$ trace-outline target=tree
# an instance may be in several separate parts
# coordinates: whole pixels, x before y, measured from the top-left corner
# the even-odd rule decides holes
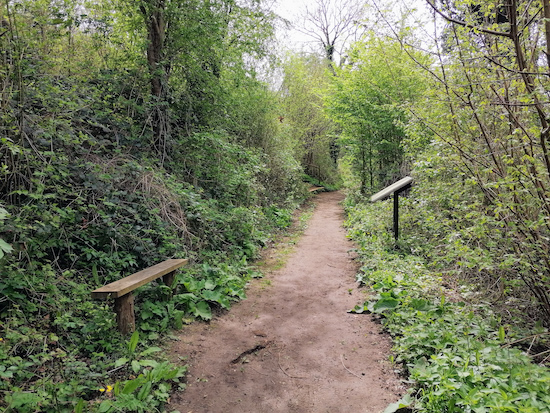
[[[358,40],[358,38],[363,31],[358,24],[363,15],[363,11],[364,3],[357,0],[347,0],[343,1],[333,0],[315,0],[312,6],[306,6],[305,12],[302,18],[302,25],[297,29],[312,38],[322,46],[323,55],[329,63],[329,68],[334,66],[337,56],[342,56],[344,48],[348,46],[353,41]]]
[[[550,42],[550,27],[546,18],[550,9],[548,1],[536,2],[511,0],[504,2],[478,2],[473,8],[470,1],[454,1],[452,7],[432,1],[427,2],[436,17],[446,22],[445,35],[437,38],[438,65],[424,68],[431,74],[435,91],[427,105],[411,108],[419,118],[423,130],[433,137],[438,152],[429,151],[427,156],[448,182],[449,193],[433,198],[433,175],[425,175],[426,191],[423,196],[434,201],[432,212],[442,215],[451,213],[441,205],[452,207],[453,221],[446,220],[454,239],[448,241],[452,248],[444,250],[448,260],[456,259],[465,267],[476,271],[464,271],[480,283],[499,286],[499,299],[509,294],[524,297],[529,295],[538,301],[540,313],[534,316],[550,325],[550,243],[550,206],[548,194],[550,186],[550,169],[548,107],[550,62],[547,53]],[[425,161],[419,171],[419,177],[428,173]],[[434,162],[442,153],[444,147],[445,160]]]
[[[295,149],[305,171],[310,175],[322,180],[333,181],[335,174],[336,156],[336,148],[334,142],[335,124],[323,114],[323,91],[328,85],[329,77],[323,60],[314,55],[290,55],[284,66],[285,74],[282,87],[282,99],[283,113],[281,122],[288,130],[295,145]]]
[[[332,87],[326,99],[326,106],[329,114],[342,128],[341,145],[346,147],[359,180],[360,191],[364,194],[368,191],[386,184],[398,177],[403,160],[402,142],[405,136],[405,131],[403,127],[407,120],[404,104],[413,101],[421,94],[423,79],[418,69],[410,60],[399,42],[387,40],[381,40],[371,36],[364,41],[356,43],[350,52],[350,63],[337,71],[337,75],[332,81]],[[424,56],[416,54],[418,59],[427,60]]]

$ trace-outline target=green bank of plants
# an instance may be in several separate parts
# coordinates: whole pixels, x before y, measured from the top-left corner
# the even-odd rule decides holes
[[[216,163],[206,163],[192,175],[206,180],[207,184],[195,186],[181,178],[185,172],[151,166],[149,160],[121,154],[110,158],[103,153],[72,159],[63,145],[51,153],[36,153],[21,145],[29,171],[27,185],[6,194],[0,217],[0,258],[0,406],[8,412],[137,411],[147,412],[160,411],[173,389],[183,385],[184,363],[174,365],[164,359],[158,345],[166,342],[171,329],[178,329],[195,319],[209,320],[215,312],[229,308],[232,302],[244,298],[246,285],[250,278],[260,276],[249,265],[274,232],[286,228],[291,220],[290,209],[301,195],[297,191],[288,193],[297,198],[275,203],[276,192],[265,195],[264,183],[266,167],[259,157],[237,150],[237,146],[218,134],[203,140],[188,152],[189,157],[199,157],[217,143],[221,155]],[[190,258],[192,264],[178,275],[174,290],[154,283],[141,287],[135,296],[138,336],[132,337],[129,351],[127,340],[117,332],[112,303],[91,300],[90,291],[170,257]],[[16,174],[7,174],[7,180],[15,184]]]
[[[358,278],[359,282],[370,287],[371,293],[368,301],[355,307],[352,311],[358,313],[369,313],[378,318],[393,338],[395,355],[394,362],[401,366],[411,387],[406,397],[387,407],[386,413],[394,412],[401,408],[409,408],[421,412],[546,412],[550,403],[550,372],[545,365],[540,364],[528,353],[538,338],[548,334],[546,330],[527,331],[506,323],[495,313],[487,302],[467,298],[476,295],[471,287],[450,287],[451,280],[428,269],[424,259],[396,246],[389,228],[391,224],[391,203],[367,204],[365,200],[354,201],[349,197],[346,205],[349,235],[356,241],[362,265]]]
[[[268,45],[273,39],[275,15],[259,1],[183,2],[108,0],[14,0],[0,4],[0,188],[0,409],[8,412],[161,411],[172,389],[180,386],[185,363],[169,364],[157,346],[169,340],[170,331],[196,319],[207,320],[244,296],[247,281],[259,275],[249,264],[274,233],[289,226],[291,212],[307,195],[307,186],[300,180],[303,169],[277,119],[277,95],[256,75],[259,67],[269,71],[274,58]],[[173,290],[152,282],[136,292],[137,334],[131,338],[119,336],[111,302],[91,301],[90,291],[169,258],[188,258],[191,264],[178,274]]]
[[[182,386],[180,379],[185,371],[184,362],[177,366],[167,362],[157,347],[159,343],[166,343],[166,334],[195,319],[210,320],[214,312],[229,308],[233,301],[244,298],[246,282],[259,274],[248,265],[276,227],[285,228],[290,215],[285,208],[272,206],[264,208],[220,207],[214,199],[208,200],[195,191],[175,185],[168,193],[165,185],[158,192],[177,200],[163,220],[161,209],[168,207],[163,201],[156,208],[149,203],[158,201],[137,193],[123,195],[121,190],[111,187],[119,175],[129,179],[124,166],[98,182],[107,187],[103,196],[99,190],[91,192],[93,198],[75,198],[65,202],[65,187],[48,187],[48,192],[55,195],[56,202],[65,203],[65,208],[38,196],[18,210],[8,207],[1,225],[6,254],[0,262],[0,317],[0,389],[3,407],[7,412],[138,411],[160,411],[174,386]],[[135,353],[137,336],[131,340],[131,358],[128,354],[127,340],[116,331],[116,322],[111,302],[91,301],[90,291],[170,256],[191,258],[194,263],[179,274],[173,295],[165,285],[149,284],[137,291],[136,313],[141,352]],[[154,171],[131,164],[130,169],[145,171],[153,182]],[[177,227],[172,224],[177,218],[181,226]]]

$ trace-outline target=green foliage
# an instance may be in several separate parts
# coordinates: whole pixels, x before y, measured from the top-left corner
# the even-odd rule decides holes
[[[413,190],[415,199],[409,211],[411,226],[409,231],[416,233],[416,240],[409,242],[411,248],[435,260],[442,270],[450,271],[471,282],[478,283],[490,298],[512,313],[517,322],[543,323],[550,326],[548,240],[550,232],[548,198],[545,193],[549,183],[550,158],[548,152],[548,108],[540,103],[546,100],[548,61],[535,57],[546,53],[543,45],[532,37],[523,37],[525,33],[550,39],[538,7],[528,2],[515,2],[498,9],[495,2],[483,2],[474,12],[469,2],[457,1],[451,6],[441,4],[437,6],[443,15],[455,16],[465,24],[448,24],[434,46],[438,67],[424,67],[432,78],[424,99],[411,106],[418,120],[409,124],[407,148],[415,165],[413,171],[417,184]],[[503,13],[510,18],[505,23],[494,18]]]
[[[339,181],[335,184],[331,184],[315,178],[303,173],[302,177],[303,181],[313,186],[323,187],[326,191],[335,191],[341,188],[343,183]]]
[[[5,254],[10,253],[13,251],[13,247],[1,238],[0,239],[0,261],[4,256]],[[6,219],[9,215],[5,209],[1,207],[0,208],[0,226],[2,222],[2,221]]]
[[[363,41],[356,43],[349,53],[349,64],[337,70],[325,98],[325,106],[329,115],[341,128],[340,143],[349,159],[360,189],[363,194],[394,181],[399,174],[403,161],[403,153],[402,142],[405,136],[403,125],[408,121],[405,108],[406,103],[413,102],[422,94],[424,81],[421,72],[409,58],[407,53],[415,54],[419,60],[427,61],[426,57],[416,52],[405,50],[398,41],[376,39],[372,34]]]
[[[296,158],[300,160],[304,171],[309,175],[332,184],[337,183],[337,172],[335,168],[338,155],[338,150],[335,139],[335,124],[323,114],[323,102],[322,91],[328,84],[330,75],[324,59],[311,55],[290,55],[284,65],[284,79],[282,87],[282,112],[280,120],[282,130],[289,136],[294,148]]]
[[[99,405],[94,406],[99,413],[120,411],[145,412],[157,409],[169,399],[171,384],[179,382],[186,372],[186,367],[178,367],[166,361],[160,361],[149,358],[163,349],[156,347],[150,347],[138,353],[136,351],[139,341],[139,333],[135,330],[128,343],[128,357],[123,357],[116,360],[115,365],[117,369],[125,367],[134,374],[135,378],[115,383],[99,390],[101,392],[108,395],[112,392],[114,399],[109,398],[100,402]]]
[[[205,190],[207,197],[216,199],[223,203],[239,206],[246,206],[255,205],[264,189],[258,178],[264,173],[266,168],[258,151],[244,148],[240,145],[231,142],[228,134],[221,133],[198,133],[182,139],[175,148],[174,163],[173,167],[180,175],[188,177],[195,187],[199,187]]]
[[[360,246],[358,250],[362,264],[357,280],[371,287],[372,293],[366,304],[356,306],[353,312],[369,312],[381,316],[383,324],[393,337],[396,359],[408,372],[409,380],[414,386],[403,400],[388,406],[387,413],[394,412],[401,407],[413,406],[415,410],[430,412],[545,412],[549,403],[550,373],[546,367],[535,364],[531,358],[518,348],[511,345],[526,332],[509,325],[503,325],[487,304],[472,304],[459,300],[458,292],[445,288],[441,275],[428,271],[423,258],[394,249],[390,235],[379,217],[388,215],[389,209],[383,204],[363,205],[348,198],[346,210],[349,216],[347,223],[351,236]]]
[[[195,319],[209,319],[213,312],[228,309],[233,301],[243,298],[246,282],[256,274],[248,265],[273,232],[288,225],[291,208],[305,198],[299,166],[287,136],[278,129],[272,92],[256,76],[257,65],[270,63],[269,42],[273,34],[273,14],[260,2],[163,2],[167,26],[158,66],[148,71],[149,18],[155,10],[155,1],[16,0],[2,3],[0,79],[0,312],[0,408],[10,412],[159,411],[186,368],[167,364],[154,344],[172,328],[179,328]],[[193,262],[172,288],[151,282],[136,293],[137,331],[128,344],[118,333],[111,304],[90,300],[91,290],[171,257],[187,257]],[[152,79],[162,79],[162,94],[152,94]]]
[[[276,226],[276,227],[281,229],[288,228],[292,223],[292,218],[291,211],[287,209],[278,208],[275,206],[271,206],[265,209],[265,214]]]

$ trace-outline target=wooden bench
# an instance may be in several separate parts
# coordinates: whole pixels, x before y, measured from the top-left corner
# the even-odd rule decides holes
[[[188,259],[169,259],[167,260],[97,289],[91,293],[92,299],[104,299],[115,298],[114,309],[116,313],[118,328],[124,334],[135,331],[134,298],[132,291],[158,278],[163,277],[163,281],[167,286],[171,287],[174,281],[176,270],[188,263]]]

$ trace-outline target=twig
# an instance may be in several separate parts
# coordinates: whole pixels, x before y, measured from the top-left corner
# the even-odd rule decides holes
[[[256,352],[260,350],[265,348],[269,343],[270,342],[266,342],[263,344],[259,344],[252,348],[247,350],[243,351],[238,357],[231,361],[231,364],[236,364],[242,361],[246,355],[248,355]]]
[[[360,379],[364,378],[363,377],[354,373],[347,368],[344,363],[343,359],[344,355],[342,353],[341,357],[341,361],[342,365],[345,369],[347,371],[351,374],[359,378]]]
[[[305,379],[308,377],[296,376],[292,376],[287,373],[282,367],[280,363],[280,350],[278,354],[278,360],[277,358],[278,365],[280,369],[287,377],[297,379]]]
[[[126,366],[126,363],[122,365],[111,370],[105,373],[109,375],[110,374],[120,369],[121,369]]]
[[[550,335],[549,331],[544,333],[542,333],[529,336],[519,339],[516,340],[505,344],[501,346],[503,347],[508,347],[526,340],[534,338],[539,338],[546,335]]]
[[[542,356],[542,355],[550,353],[550,350],[545,350],[547,351],[544,351],[540,353],[536,354],[532,356],[534,358]]]
[[[536,338],[537,337],[533,337],[533,338],[529,347],[527,351],[527,354],[529,354],[535,342]]]

